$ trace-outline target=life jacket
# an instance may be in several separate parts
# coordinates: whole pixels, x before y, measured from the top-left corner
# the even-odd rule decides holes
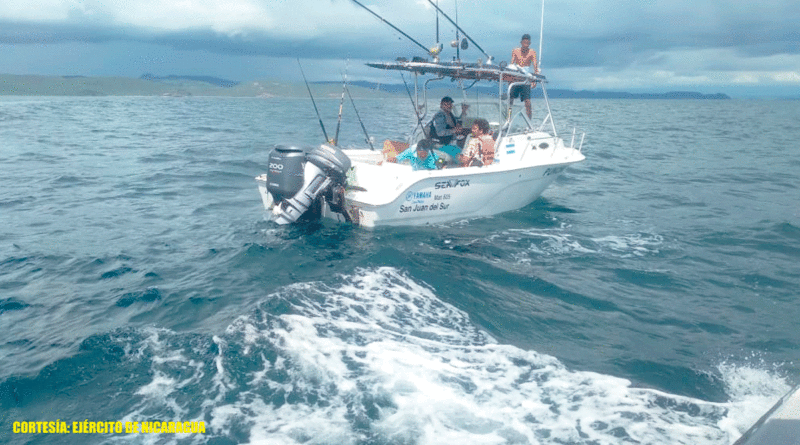
[[[485,134],[479,137],[481,144],[480,153],[481,159],[484,165],[489,165],[494,162],[495,154],[495,141],[490,134]]]
[[[443,110],[439,110],[430,121],[423,129],[426,135],[426,137],[440,142],[443,144],[447,144],[453,139],[453,135],[443,136],[439,136],[436,132],[434,122],[438,114],[441,113],[445,115],[445,128],[450,129],[455,128],[455,123],[457,122],[454,115],[451,113],[445,113]],[[448,114],[449,114],[450,119],[448,119]],[[453,125],[450,125],[452,121]]]
[[[470,144],[477,142],[477,152],[472,154],[472,157],[466,161],[465,167],[474,166],[486,166],[490,165],[494,162],[495,152],[494,146],[495,142],[492,136],[488,134],[484,134],[471,141]]]

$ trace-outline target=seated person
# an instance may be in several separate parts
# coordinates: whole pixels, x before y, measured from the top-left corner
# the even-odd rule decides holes
[[[488,122],[484,119],[480,118],[475,120],[471,129],[472,133],[472,137],[467,145],[459,156],[459,162],[462,167],[475,166],[485,166],[493,163],[495,154],[495,142],[490,133],[490,128]]]
[[[463,146],[463,138],[459,139],[459,137],[468,134],[468,130],[461,127],[461,122],[466,113],[468,106],[466,103],[461,105],[462,110],[461,115],[457,118],[452,114],[453,103],[453,99],[447,96],[441,99],[440,110],[434,115],[432,119],[426,127],[427,136],[431,139],[443,145],[448,145],[460,141],[460,146]]]
[[[395,157],[391,157],[386,160],[389,162],[399,162],[405,160],[409,160],[413,170],[436,169],[436,158],[430,153],[431,143],[429,140],[422,140],[415,146],[410,147]]]

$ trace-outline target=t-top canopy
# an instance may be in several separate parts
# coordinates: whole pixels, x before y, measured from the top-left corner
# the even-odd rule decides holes
[[[420,74],[433,74],[456,79],[499,81],[501,75],[504,82],[531,82],[546,81],[545,77],[539,74],[532,74],[514,65],[493,65],[473,63],[451,62],[432,62],[417,59],[410,61],[402,59],[392,62],[381,62],[367,63],[368,66],[380,69],[408,71]]]

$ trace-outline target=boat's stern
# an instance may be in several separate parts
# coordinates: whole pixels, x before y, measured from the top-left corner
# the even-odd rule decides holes
[[[265,209],[270,212],[270,219],[280,224],[290,224],[302,219],[315,219],[319,217],[323,203],[327,203],[328,207],[339,211],[343,200],[343,192],[347,172],[350,168],[350,159],[338,148],[325,145],[306,149],[292,146],[277,146],[269,155],[269,171],[255,178]]]
[[[255,178],[260,195],[265,208],[267,211],[271,211],[274,206],[274,200],[272,194],[269,193],[267,186],[267,173],[260,175]]]

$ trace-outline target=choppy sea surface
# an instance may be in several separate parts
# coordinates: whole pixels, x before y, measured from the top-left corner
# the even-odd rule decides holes
[[[278,142],[317,144],[323,139],[309,100],[298,99],[2,97],[0,105],[0,443],[425,444],[730,444],[800,379],[800,101],[555,100],[551,103],[559,129],[567,135],[574,124],[586,132],[585,162],[569,170],[534,203],[516,212],[428,227],[363,229],[329,222],[288,227],[268,223],[253,178],[266,171],[268,151]],[[85,421],[203,421],[206,434],[14,434],[14,421],[57,421]],[[407,99],[358,101],[360,115],[375,141],[400,138],[410,130]],[[353,111],[345,109],[340,141],[357,146],[364,139]],[[316,98],[330,134],[335,131],[339,100]]]

